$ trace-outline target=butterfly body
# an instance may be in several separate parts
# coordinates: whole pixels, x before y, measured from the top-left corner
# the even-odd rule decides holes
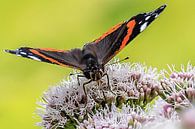
[[[103,76],[107,75],[107,79],[109,77],[108,76],[104,70],[104,67],[106,63],[107,63],[126,46],[139,34],[144,30],[158,17],[161,12],[165,9],[166,5],[164,5],[151,12],[147,13],[142,13],[135,16],[124,22],[122,22],[116,25],[109,30],[100,37],[92,42],[85,44],[83,48],[81,49],[77,48],[70,50],[59,50],[44,48],[38,48],[22,47],[16,50],[5,50],[6,52],[27,58],[28,58],[39,61],[55,64],[62,66],[66,66],[74,68],[82,71],[85,78],[89,79],[89,82],[94,81],[99,81]]]
[[[82,59],[83,63],[87,64],[86,65],[86,69],[85,67],[82,71],[83,71],[83,73],[87,79],[90,79],[94,81],[97,81],[101,79],[104,73],[104,66],[98,62],[97,57],[96,57],[92,54],[91,53],[87,53],[86,55],[85,53]]]

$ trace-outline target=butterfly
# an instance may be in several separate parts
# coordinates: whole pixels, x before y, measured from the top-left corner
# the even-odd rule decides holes
[[[59,50],[48,48],[38,48],[22,47],[18,49],[14,50],[5,50],[6,52],[27,58],[28,58],[39,61],[55,64],[62,66],[65,66],[74,68],[82,71],[83,75],[78,75],[78,79],[80,77],[86,77],[89,81],[83,84],[83,86],[85,94],[86,94],[85,88],[84,86],[92,81],[99,81],[103,76],[107,76],[108,80],[109,79],[107,74],[104,69],[105,65],[106,64],[127,45],[131,41],[140,33],[147,28],[147,26],[151,24],[159,15],[164,9],[165,9],[166,5],[162,5],[162,6],[155,10],[151,12],[147,13],[142,13],[135,16],[134,16],[128,20],[120,23],[116,25],[109,30],[100,37],[97,39],[91,42],[84,45],[82,49],[77,48],[69,50]]]

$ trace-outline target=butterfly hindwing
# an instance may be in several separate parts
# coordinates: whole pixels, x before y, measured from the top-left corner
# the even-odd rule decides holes
[[[8,52],[12,54],[16,54],[17,56],[21,56],[27,58],[28,58],[39,61],[55,64],[62,66],[74,67],[75,68],[79,69],[83,69],[84,66],[81,64],[82,52],[80,49],[73,49],[69,51],[59,50],[52,49],[46,48],[40,49],[42,48],[36,48],[22,47],[16,50],[6,50],[6,52]]]
[[[103,34],[100,38],[97,39],[93,42],[85,45],[84,49],[92,49],[97,52],[97,56],[99,63],[104,65],[105,64],[109,61],[119,52],[131,41],[140,33],[147,28],[147,26],[151,24],[159,15],[164,9],[166,6],[165,4],[154,11],[152,12],[139,14],[133,17],[129,20],[118,24],[112,28],[107,32]]]

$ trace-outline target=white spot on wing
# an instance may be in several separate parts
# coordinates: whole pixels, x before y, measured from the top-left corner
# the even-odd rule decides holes
[[[159,15],[160,14],[156,14],[155,18],[157,18]]]
[[[164,5],[159,8],[161,9],[165,8],[165,5]]]
[[[24,52],[20,52],[20,54],[25,55],[27,54]]]
[[[148,16],[144,19],[147,21],[151,16]]]
[[[20,54],[19,53],[19,49],[16,49],[16,55]]]
[[[141,32],[146,29],[148,22],[145,22],[142,26],[141,24],[140,31]]]
[[[41,61],[40,59],[34,56],[27,56],[30,58],[34,60]]]

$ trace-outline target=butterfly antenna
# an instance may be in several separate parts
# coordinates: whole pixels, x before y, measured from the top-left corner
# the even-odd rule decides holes
[[[107,65],[111,65],[122,62],[129,59],[129,57],[126,57],[126,58],[119,60],[109,64]]]

